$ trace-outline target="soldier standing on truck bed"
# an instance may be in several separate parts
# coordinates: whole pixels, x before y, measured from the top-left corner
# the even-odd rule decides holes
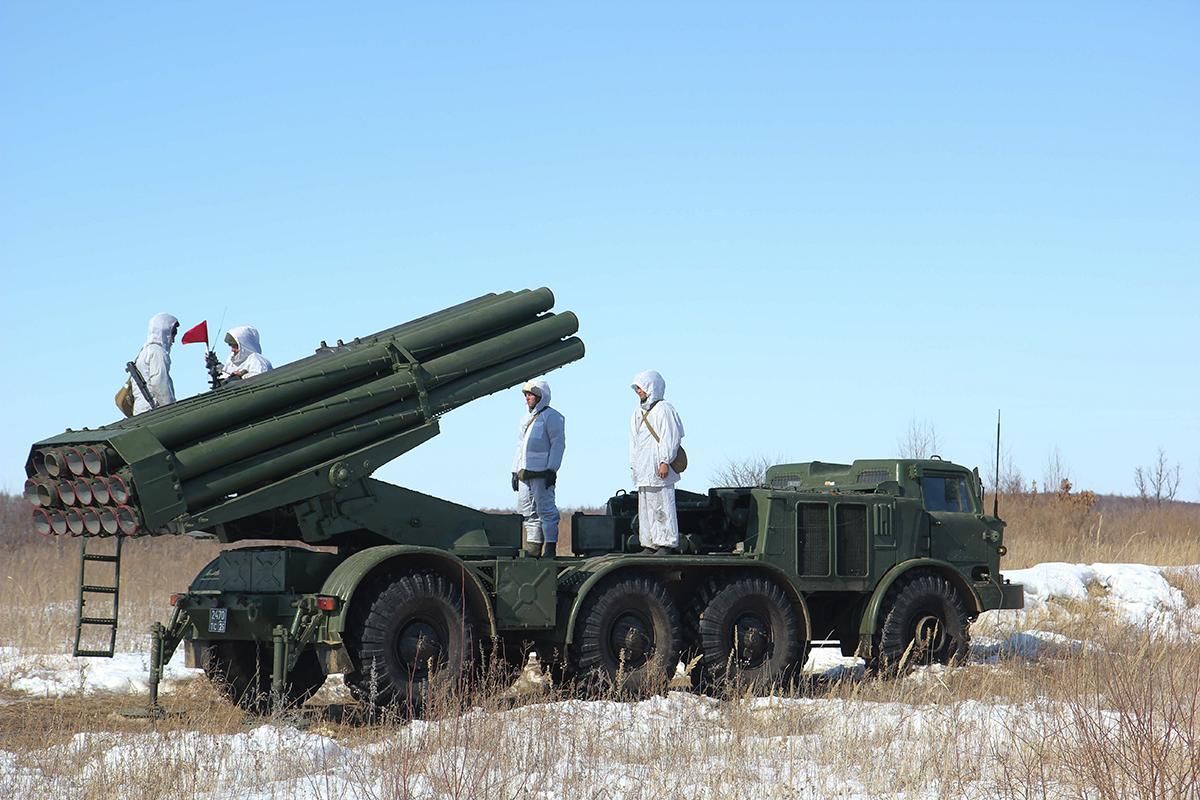
[[[534,557],[553,558],[556,554],[560,515],[555,498],[556,477],[565,451],[565,420],[562,414],[549,406],[551,394],[548,382],[536,379],[521,386],[528,412],[520,420],[518,442],[513,462],[512,489],[519,492],[519,508],[524,518],[525,552]]]
[[[170,372],[171,363],[170,350],[179,328],[178,318],[166,313],[159,313],[150,318],[146,341],[133,362],[144,386],[133,386],[133,414],[137,415],[175,402],[176,398]]]
[[[632,386],[640,401],[630,418],[630,460],[633,482],[638,491],[638,511],[639,539],[645,553],[667,554],[679,552],[679,534],[675,500],[675,485],[680,479],[679,472],[686,468],[686,459],[681,443],[684,431],[680,418],[673,406],[664,400],[665,381],[657,371],[644,371],[634,377]]]

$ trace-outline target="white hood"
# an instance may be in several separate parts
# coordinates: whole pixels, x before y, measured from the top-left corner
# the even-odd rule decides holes
[[[165,350],[170,351],[172,340],[172,332],[179,323],[178,319],[172,315],[165,313],[158,313],[149,320],[146,344],[160,344]]]
[[[549,384],[544,380],[539,379],[527,382],[521,387],[522,392],[531,391],[539,396],[539,401],[530,412],[532,414],[540,412],[549,405],[551,398],[551,392]]]
[[[232,364],[239,365],[243,362],[252,354],[262,354],[258,329],[251,326],[236,326],[229,329],[228,334],[238,343],[238,353],[231,358]]]
[[[632,386],[640,389],[647,394],[646,400],[639,403],[642,409],[647,410],[655,403],[664,399],[665,393],[665,381],[659,372],[650,370],[638,373],[633,379]]]

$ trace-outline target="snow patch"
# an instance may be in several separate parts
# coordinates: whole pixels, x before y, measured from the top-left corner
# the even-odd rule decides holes
[[[117,653],[111,658],[75,658],[66,654],[47,655],[43,654],[26,655],[11,647],[0,648],[0,683],[6,684],[18,692],[37,697],[60,697],[70,694],[90,694],[98,692],[127,693],[143,693],[148,691],[149,677],[149,644],[144,653]],[[171,692],[173,682],[190,679],[204,673],[184,666],[184,653],[182,648],[177,650],[165,668],[160,691]]]

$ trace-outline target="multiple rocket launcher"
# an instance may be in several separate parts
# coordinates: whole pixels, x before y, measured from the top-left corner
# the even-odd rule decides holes
[[[34,528],[45,535],[149,535],[186,532],[331,492],[437,434],[437,417],[467,402],[517,385],[584,356],[575,314],[550,312],[554,299],[549,288],[488,295],[332,348],[323,342],[314,355],[266,373],[96,430],[70,431],[35,444],[27,461],[25,495],[34,506]]]
[[[26,481],[24,491],[26,499],[36,507],[33,513],[34,530],[44,535],[61,534],[84,535],[137,535],[139,528],[137,511],[127,504],[132,497],[127,474],[107,474],[106,465],[115,462],[116,455],[110,448],[103,446],[83,446],[48,450],[35,450],[32,458],[35,474]]]

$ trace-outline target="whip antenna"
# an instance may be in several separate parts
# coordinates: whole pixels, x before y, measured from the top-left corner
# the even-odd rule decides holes
[[[1000,411],[998,408],[997,415],[996,449],[995,482],[993,500],[993,516],[998,518],[998,506],[1001,456],[1000,451],[1001,446],[1000,441]]]

